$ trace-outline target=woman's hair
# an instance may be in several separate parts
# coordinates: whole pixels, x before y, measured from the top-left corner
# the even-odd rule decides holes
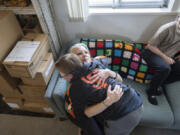
[[[73,45],[69,48],[68,52],[71,53],[72,53],[72,51],[76,48],[78,48],[82,46],[88,51],[89,54],[89,50],[87,46],[88,45],[86,45],[82,43],[77,43]]]
[[[77,55],[70,53],[66,54],[65,55],[60,57],[58,61],[56,63],[56,65],[55,63],[57,69],[61,71],[60,72],[64,73],[65,74],[71,73],[72,71],[79,70],[82,66],[82,64],[80,60]]]

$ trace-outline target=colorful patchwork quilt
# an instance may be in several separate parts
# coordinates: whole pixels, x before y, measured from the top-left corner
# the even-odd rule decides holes
[[[98,56],[102,56],[103,55],[108,57],[110,62],[109,66],[109,70],[110,69],[119,73],[123,78],[125,77],[136,81],[140,83],[150,83],[151,80],[154,72],[152,69],[148,68],[148,67],[146,63],[141,56],[141,51],[145,46],[147,44],[140,43],[136,43],[130,44],[120,40],[111,40],[93,39],[83,38],[79,41],[82,43],[83,43],[89,47],[90,53],[92,57]]]

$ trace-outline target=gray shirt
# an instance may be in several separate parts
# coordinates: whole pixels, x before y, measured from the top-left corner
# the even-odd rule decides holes
[[[174,56],[176,52],[180,50],[180,32],[179,34],[176,30],[176,21],[174,21],[163,25],[159,28],[155,34],[150,40],[148,43],[149,44],[153,46],[155,46],[159,49],[165,54],[170,57]]]

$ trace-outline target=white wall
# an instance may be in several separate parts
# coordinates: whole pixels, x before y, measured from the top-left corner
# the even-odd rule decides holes
[[[180,0],[175,0],[175,3],[173,7],[173,11],[177,11],[180,12]]]
[[[68,19],[66,5],[65,0],[53,0],[53,5],[54,7],[57,24],[57,28],[61,35],[64,46],[65,45],[75,39],[82,37],[97,38],[116,39],[120,39],[128,41],[147,42],[149,38],[150,38],[160,25],[173,20],[175,17],[175,15],[169,14],[132,14],[100,15],[91,15],[86,22],[70,22]],[[179,8],[177,5],[175,8]]]

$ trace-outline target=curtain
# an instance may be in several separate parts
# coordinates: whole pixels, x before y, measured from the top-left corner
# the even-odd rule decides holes
[[[72,21],[86,21],[88,16],[88,0],[66,0],[68,11],[69,19]]]

